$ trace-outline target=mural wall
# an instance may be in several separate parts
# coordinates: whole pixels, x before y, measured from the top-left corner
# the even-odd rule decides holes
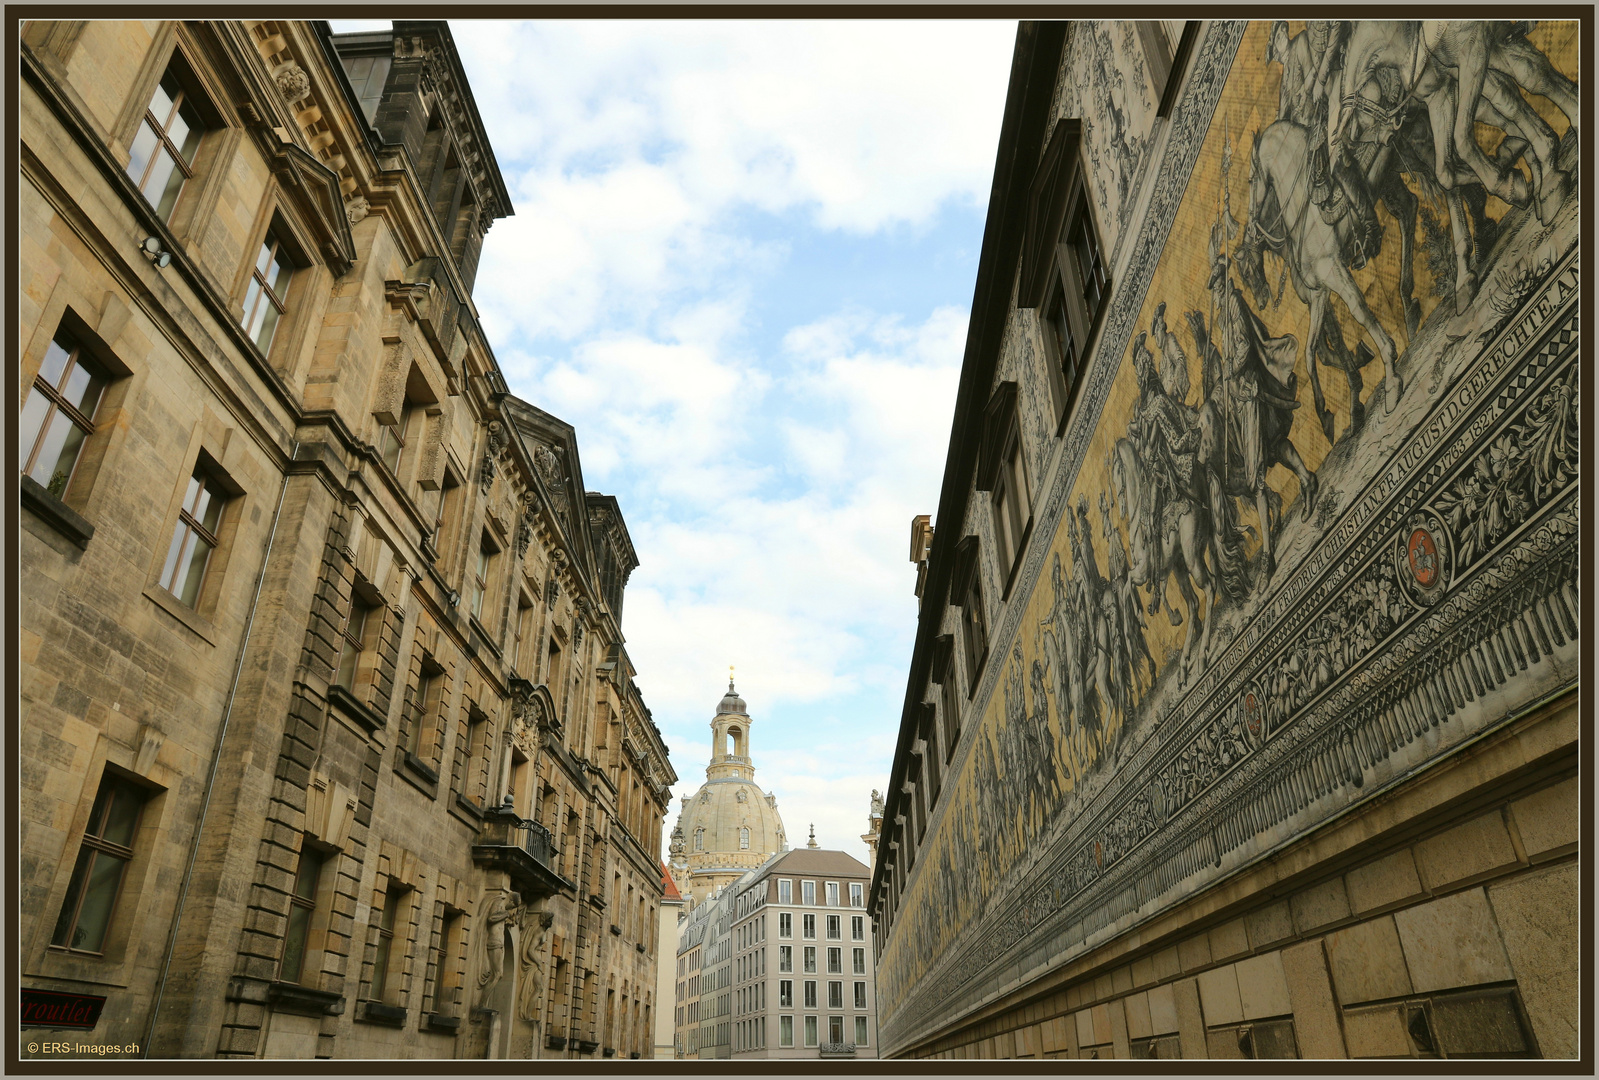
[[[1088,117],[1084,153],[1100,226],[1120,277],[1052,486],[1039,497],[1034,541],[993,638],[968,725],[878,969],[887,1047],[938,1025],[1036,965],[1069,959],[1393,783],[1577,678],[1578,272],[1578,32],[1575,23],[1210,23],[1202,37],[1160,161],[1146,163],[1154,142],[1116,126],[1135,111],[1147,133],[1154,102],[1140,78],[1121,96],[1105,66],[1136,46],[1116,24],[1077,24],[1067,40],[1056,114]],[[1006,350],[1035,350],[1033,313],[1014,310]],[[1147,165],[1155,169],[1147,212],[1129,220],[1130,189]]]

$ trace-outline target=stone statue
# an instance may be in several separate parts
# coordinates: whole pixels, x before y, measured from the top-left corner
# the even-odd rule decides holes
[[[871,816],[875,818],[881,818],[884,813],[884,804],[883,799],[880,793],[877,789],[873,789],[871,793]]]
[[[537,1028],[542,1020],[540,1007],[544,988],[544,948],[553,919],[553,913],[524,907],[522,917],[523,947],[521,953],[522,972],[518,995],[517,1014],[522,1020],[530,1022]]]
[[[483,1006],[503,975],[504,967],[504,924],[518,917],[521,907],[520,897],[509,889],[501,889],[490,897],[485,898],[482,919],[485,942],[485,963],[479,974],[479,1007]]]

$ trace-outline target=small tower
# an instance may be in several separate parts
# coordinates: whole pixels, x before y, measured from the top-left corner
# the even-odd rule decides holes
[[[712,719],[712,757],[706,773],[709,780],[733,779],[753,780],[753,767],[750,756],[749,731],[752,722],[745,703],[738,695],[730,677],[728,692],[719,704],[716,716]]]
[[[810,832],[807,847],[811,849],[816,849],[820,847],[816,839],[814,831],[814,825],[813,822],[810,826]]]
[[[871,795],[869,818],[869,832],[861,837],[870,852],[871,860],[875,864],[880,836],[884,807],[883,800],[878,790],[873,788]]]

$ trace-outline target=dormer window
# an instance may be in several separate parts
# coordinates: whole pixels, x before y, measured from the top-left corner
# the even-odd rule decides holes
[[[1028,223],[1023,242],[1022,277],[1017,306],[1035,310],[1043,340],[1058,433],[1063,430],[1086,359],[1086,352],[1109,291],[1109,279],[1080,164],[1080,123],[1069,117],[1058,122],[1031,185]]]
[[[990,491],[997,554],[1001,572],[1006,576],[1005,595],[1009,593],[1032,522],[1032,498],[1024,449],[1021,440],[1017,409],[1017,384],[1006,381],[996,390],[985,412],[985,427],[976,485],[978,491]]]

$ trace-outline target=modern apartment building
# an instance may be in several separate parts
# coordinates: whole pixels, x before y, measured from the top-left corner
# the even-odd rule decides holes
[[[731,924],[731,1046],[733,1059],[876,1058],[876,1008],[873,943],[864,898],[871,871],[847,853],[809,846],[778,855],[736,887]]]

